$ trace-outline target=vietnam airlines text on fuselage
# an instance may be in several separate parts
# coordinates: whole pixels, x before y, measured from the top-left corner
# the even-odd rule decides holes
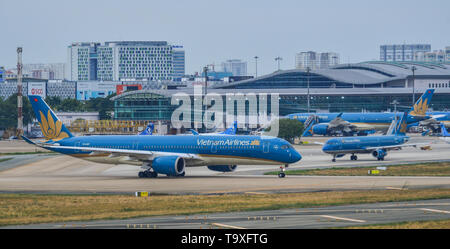
[[[115,149],[124,150],[136,150],[168,153],[197,154],[201,160],[186,160],[186,166],[196,166],[240,164],[241,165],[264,164],[270,165],[279,164],[288,164],[296,162],[300,160],[301,156],[287,141],[277,138],[271,137],[249,136],[238,136],[230,135],[225,137],[218,135],[211,135],[206,137],[200,136],[160,136],[156,135],[150,136],[116,136],[113,135],[109,136],[99,136],[77,137],[66,138],[57,142],[58,146],[71,147],[81,147],[102,148],[109,149],[113,153]],[[99,152],[95,153],[74,149],[53,148],[52,150],[94,162],[117,164],[124,163],[137,165],[141,165],[142,161],[127,157],[111,157],[109,153],[103,153]]]

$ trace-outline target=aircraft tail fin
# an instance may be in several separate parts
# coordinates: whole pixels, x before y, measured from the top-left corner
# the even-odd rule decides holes
[[[225,130],[226,131],[219,133],[222,134],[231,135],[235,135],[237,130],[237,121],[234,121],[232,126]]]
[[[138,135],[152,135],[154,130],[154,124],[151,122],[149,122],[149,123],[144,131],[143,131]]]
[[[303,123],[307,126],[302,135],[302,137],[309,137],[313,135],[313,127],[317,122],[317,118],[313,115],[312,115]]]
[[[71,133],[65,126],[61,121],[50,108],[44,100],[40,96],[30,95],[28,97],[34,111],[36,119],[37,119],[40,125],[41,130],[44,136],[47,140],[58,141],[65,138],[72,137],[74,136]]]
[[[440,123],[442,136],[449,137],[450,135],[447,130],[444,123],[442,122]]]
[[[432,97],[435,90],[436,89],[427,89],[410,110],[409,114],[413,116],[426,116],[426,113],[431,102]]]
[[[407,118],[408,114],[409,113],[405,112],[404,113],[401,118],[400,118],[395,126],[394,135],[397,135],[402,136],[406,134],[407,128]]]

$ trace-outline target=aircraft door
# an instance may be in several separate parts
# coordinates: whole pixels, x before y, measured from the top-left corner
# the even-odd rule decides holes
[[[139,149],[138,145],[139,147],[139,142],[138,141],[134,141],[133,144],[132,150],[133,149],[134,150],[138,150]]]
[[[263,144],[263,153],[269,153],[269,142],[268,141],[264,141]]]
[[[74,146],[76,147],[80,147],[80,141],[76,142]],[[79,153],[82,151],[78,149],[77,150],[76,148],[75,153]]]
[[[217,153],[217,144],[213,143],[212,142],[211,149],[211,153]]]

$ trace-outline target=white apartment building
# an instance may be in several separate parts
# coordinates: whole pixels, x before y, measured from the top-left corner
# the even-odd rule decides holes
[[[301,52],[296,54],[295,61],[295,66],[297,69],[301,69],[305,70],[309,67],[311,69],[323,69],[328,68],[332,66],[338,65],[340,63],[340,59],[339,54],[332,52],[321,52],[308,51],[306,52]]]

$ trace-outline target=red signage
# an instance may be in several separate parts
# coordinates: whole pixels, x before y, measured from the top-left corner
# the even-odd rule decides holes
[[[117,95],[119,95],[123,93],[123,92],[139,90],[143,89],[141,84],[134,84],[132,85],[116,85],[116,91]]]

